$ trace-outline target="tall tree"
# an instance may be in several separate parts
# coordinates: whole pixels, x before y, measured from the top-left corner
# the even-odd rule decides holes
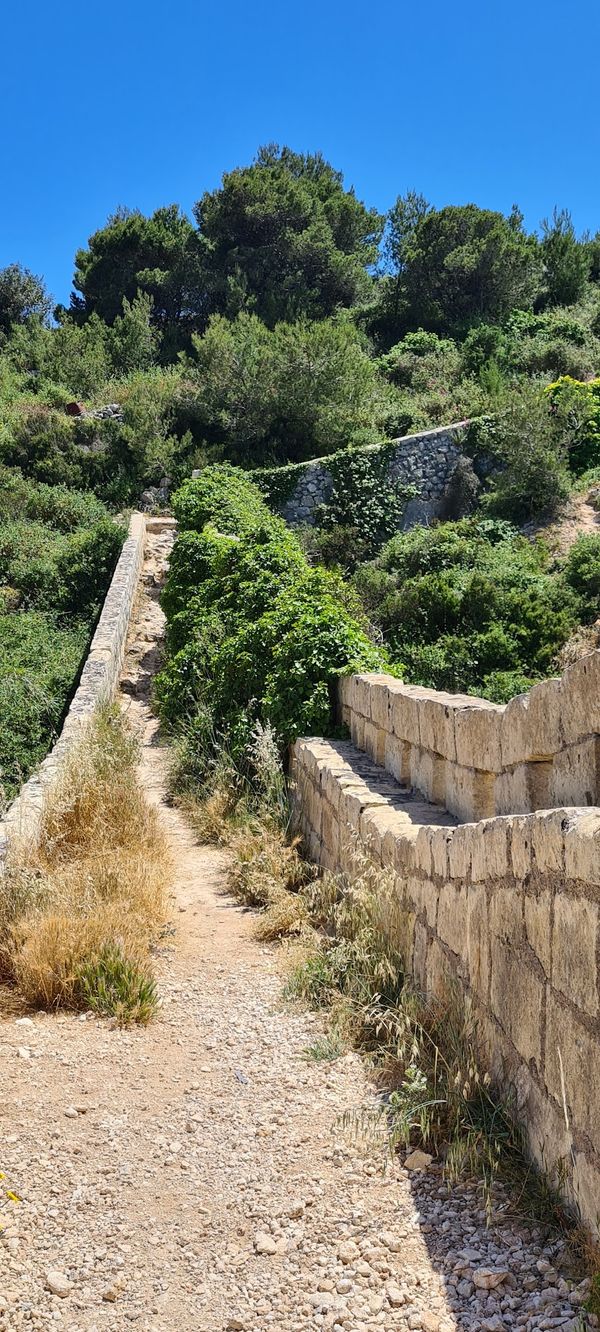
[[[592,256],[587,245],[578,241],[570,212],[554,208],[552,222],[543,219],[541,250],[544,269],[545,303],[549,305],[566,305],[574,303],[582,297],[589,275]]]
[[[514,308],[530,308],[539,286],[539,262],[537,241],[524,232],[521,217],[514,210],[508,219],[502,214],[469,204],[430,211],[420,217],[407,244],[404,265],[403,287],[412,326],[419,325],[441,332],[459,330],[477,322],[499,322]]]
[[[46,319],[53,306],[42,279],[18,263],[14,263],[0,270],[0,333],[8,334],[13,325],[22,325],[33,315],[42,320]]]
[[[200,233],[208,245],[214,309],[231,317],[243,310],[254,312],[272,328],[278,321],[302,317],[321,318],[366,298],[371,285],[368,268],[376,262],[383,220],[375,210],[368,210],[344,184],[342,176],[319,154],[297,154],[288,148],[270,144],[260,150],[253,165],[226,173],[220,189],[205,193],[194,209]]]
[[[132,304],[139,291],[152,299],[152,322],[160,330],[169,350],[183,344],[193,330],[202,327],[207,316],[205,272],[203,262],[203,246],[190,220],[174,204],[159,209],[148,218],[140,212],[121,209],[108,220],[107,225],[91,236],[86,249],[80,249],[75,257],[74,293],[71,298],[71,314],[84,321],[94,312],[111,325],[122,316],[124,298]]]

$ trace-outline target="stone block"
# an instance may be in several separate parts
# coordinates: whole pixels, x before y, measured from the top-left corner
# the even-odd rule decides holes
[[[566,815],[565,844],[565,874],[569,880],[579,880],[589,885],[600,887],[600,811],[596,810],[588,813],[578,812],[572,813],[570,818]]]
[[[557,874],[562,875],[564,867],[564,854],[565,818],[564,811],[555,809],[548,811],[538,811],[531,822],[531,841],[532,867],[543,874]]]
[[[426,993],[436,996],[442,995],[447,991],[449,979],[453,976],[448,957],[440,943],[435,939],[431,939],[427,950],[426,971]]]
[[[386,732],[375,723],[371,721],[365,720],[364,724],[363,745],[364,750],[373,760],[378,766],[383,766],[385,755],[385,746]]]
[[[561,700],[562,706],[562,724],[565,744],[569,745],[589,735],[600,733],[600,649],[584,656],[567,669],[562,680]]]
[[[394,854],[394,868],[397,875],[406,877],[417,869],[416,853],[416,841],[419,830],[417,826],[411,825],[402,829],[396,836]]]
[[[552,901],[553,895],[550,889],[544,889],[537,893],[526,893],[524,897],[524,907],[525,929],[527,941],[537,956],[546,976],[550,978],[551,964],[551,939],[552,935],[551,924]]]
[[[420,742],[421,747],[452,761],[456,762],[456,748],[454,730],[454,720],[456,708],[456,696],[436,691],[430,691],[421,699],[419,707]]]
[[[594,1239],[600,1238],[600,1171],[582,1152],[578,1152],[576,1156],[572,1182],[573,1194],[583,1222],[589,1229]]]
[[[375,725],[385,732],[391,732],[389,677],[382,677],[378,679],[373,679],[370,686],[370,716]]]
[[[455,829],[448,841],[448,864],[449,876],[453,879],[463,879],[469,876],[471,871],[471,859],[473,840],[473,825],[461,825]]]
[[[533,687],[529,693],[516,696],[506,704],[501,722],[501,755],[503,767],[511,767],[518,764],[552,758],[561,748],[563,743],[561,722],[562,696],[561,679],[544,681]]]
[[[523,881],[530,875],[532,864],[532,852],[531,847],[533,822],[531,817],[517,816],[508,821],[509,825],[508,838],[510,846],[510,857],[513,874],[517,880]]]
[[[528,813],[543,808],[550,808],[550,785],[552,770],[552,761],[537,761],[520,764],[496,777],[495,784],[495,810],[498,815]]]
[[[572,1144],[572,1135],[566,1122],[562,1105],[550,1098],[545,1088],[531,1080],[526,1101],[522,1113],[529,1147],[533,1157],[543,1169],[551,1173],[570,1163]]]
[[[466,888],[466,948],[469,982],[474,992],[483,1003],[487,1004],[489,992],[490,970],[490,942],[488,924],[488,902],[486,888],[480,884],[473,884]]]
[[[440,886],[437,919],[437,932],[441,940],[455,953],[461,957],[465,955],[467,920],[467,892],[463,886],[449,882]]]
[[[352,709],[353,693],[352,676],[347,675],[339,677],[338,686],[338,702],[341,707]]]
[[[420,825],[417,830],[417,834],[415,840],[415,862],[417,869],[429,878],[432,873],[432,862],[431,843],[432,831],[430,827],[426,825]]]
[[[432,866],[433,874],[445,880],[448,876],[449,872],[448,857],[448,849],[449,841],[453,835],[452,830],[440,827],[432,829],[431,842]]]
[[[385,768],[395,779],[399,783],[405,786],[410,786],[410,761],[411,747],[409,743],[390,733],[386,733],[383,764]]]
[[[597,1033],[590,1031],[565,1003],[563,998],[549,990],[547,1000],[545,1071],[545,1081],[549,1091],[559,1104],[563,1106],[563,1090],[573,1132],[587,1134],[596,1144],[600,1139],[600,1102],[596,1075],[600,1050],[600,1041]]]
[[[417,922],[415,926],[412,967],[414,979],[417,985],[422,989],[426,989],[427,983],[427,964],[428,938],[425,926]]]
[[[533,1059],[537,1067],[541,1068],[542,1048],[541,1040],[544,987],[540,980],[515,954],[513,947],[491,934],[491,970],[490,1007],[495,1018],[509,1037],[518,1053],[528,1062]]]
[[[329,802],[322,801],[322,821],[321,830],[322,842],[328,858],[328,868],[335,870],[339,863],[339,847],[340,835],[338,817]]]
[[[351,714],[350,723],[350,731],[352,742],[358,750],[364,750],[365,724],[365,718],[358,712],[353,710]]]
[[[495,938],[503,940],[516,950],[524,938],[523,903],[523,893],[516,887],[497,887],[489,895],[488,915],[490,932]]]
[[[554,758],[551,769],[549,804],[556,806],[595,806],[600,804],[600,737],[594,736],[565,747]]]
[[[489,878],[504,878],[508,870],[508,819],[494,818],[482,821],[473,828],[472,837],[472,876],[475,881],[482,882]]]
[[[562,891],[555,896],[552,938],[552,984],[580,1009],[593,1017],[598,1013],[597,939],[598,933],[598,905],[586,899]]]
[[[455,711],[454,726],[456,753],[456,761],[463,767],[473,767],[496,773],[502,772],[501,743],[501,722],[505,707],[483,700],[475,699],[470,703]]]
[[[410,786],[424,795],[426,799],[432,803],[441,805],[445,804],[446,788],[446,760],[429,750],[410,746]]]
[[[459,819],[463,821],[477,821],[481,819],[493,817],[496,812],[493,774],[451,763],[448,763],[446,769],[446,808]]]
[[[431,928],[435,927],[437,919],[439,902],[439,887],[430,879],[425,879],[420,882],[421,894],[421,909],[424,914],[428,924]]]
[[[420,745],[420,722],[421,700],[432,692],[418,686],[404,685],[399,682],[399,687],[390,692],[390,713],[393,731],[398,738],[408,741],[413,745]]]

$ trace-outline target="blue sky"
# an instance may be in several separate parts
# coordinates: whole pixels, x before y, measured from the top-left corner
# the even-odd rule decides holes
[[[385,0],[369,6],[354,0],[254,0],[250,3],[196,0],[53,0],[13,0],[3,11],[3,131],[0,141],[0,266],[18,260],[43,275],[57,300],[68,298],[74,252],[120,203],[147,211],[177,200],[187,211],[206,188],[215,188],[224,170],[250,162],[259,144],[275,140],[301,150],[321,149],[367,202],[385,210],[399,193],[415,187],[437,206],[470,201],[507,211],[516,200],[532,228],[556,205],[570,207],[577,229],[600,230],[598,50],[600,35],[599,0],[574,0],[570,7],[552,0],[454,0]]]

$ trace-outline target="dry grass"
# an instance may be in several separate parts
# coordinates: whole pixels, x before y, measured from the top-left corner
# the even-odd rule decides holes
[[[166,884],[170,867],[168,848],[156,813],[146,802],[138,784],[136,772],[137,747],[122,717],[115,710],[103,709],[95,717],[68,761],[44,815],[37,845],[13,843],[0,889],[0,974],[15,986],[29,1004],[44,1008],[91,1006],[81,979],[111,948],[143,979],[149,977],[149,946],[166,920]],[[127,1006],[124,995],[119,1015],[123,1018]]]

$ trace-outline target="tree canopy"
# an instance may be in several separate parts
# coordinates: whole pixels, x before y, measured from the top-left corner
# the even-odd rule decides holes
[[[254,312],[270,327],[280,320],[307,317],[319,319],[365,298],[369,291],[368,266],[375,263],[384,220],[374,209],[367,209],[343,183],[343,177],[319,154],[298,154],[272,144],[260,150],[253,165],[226,173],[219,189],[205,193],[194,209],[200,233],[207,243],[213,309],[233,317],[243,309]]]

